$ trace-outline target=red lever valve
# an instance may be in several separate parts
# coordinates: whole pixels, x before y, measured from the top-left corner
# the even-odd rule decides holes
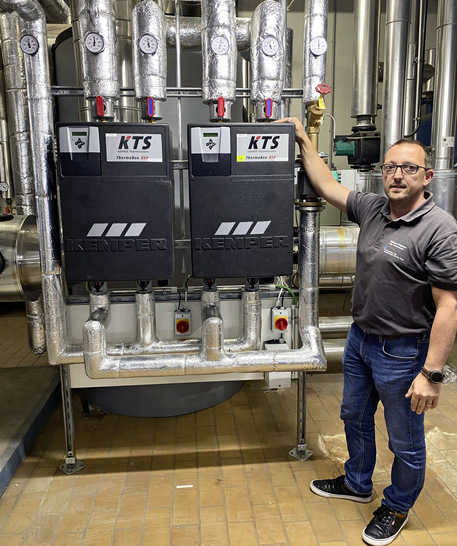
[[[321,83],[316,86],[316,91],[322,95],[325,95],[330,93],[331,92],[331,88],[330,85],[323,83]]]

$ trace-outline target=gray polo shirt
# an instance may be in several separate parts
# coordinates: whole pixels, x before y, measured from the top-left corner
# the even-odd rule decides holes
[[[443,289],[457,291],[457,223],[453,216],[436,206],[430,193],[425,193],[426,201],[409,213],[399,219],[391,220],[388,199],[371,193],[353,192],[348,195],[347,210],[349,219],[360,226],[352,310],[354,321],[366,332],[381,335],[408,335],[421,333],[430,330],[436,310],[431,291],[431,286]]]

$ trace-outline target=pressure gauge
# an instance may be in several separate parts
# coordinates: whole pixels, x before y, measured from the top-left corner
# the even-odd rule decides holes
[[[7,192],[9,188],[9,186],[7,182],[1,182],[0,180],[0,192]]]
[[[157,51],[158,45],[157,39],[153,35],[149,34],[144,34],[139,40],[138,44],[140,49],[144,54],[148,54],[153,55]]]
[[[37,39],[34,36],[30,35],[23,35],[20,40],[20,46],[23,52],[27,54],[32,55],[36,54],[39,48],[39,44]]]
[[[267,36],[263,41],[261,45],[262,51],[265,55],[270,56],[275,56],[279,49],[279,43],[276,37],[272,36]]]
[[[227,53],[229,49],[229,43],[226,37],[222,36],[217,36],[212,39],[211,44],[211,48],[214,53],[218,55]]]
[[[311,53],[317,56],[323,55],[327,50],[327,40],[323,37],[316,37],[312,39],[310,43],[310,47]]]
[[[85,36],[84,43],[87,49],[90,53],[97,54],[103,50],[104,46],[104,39],[99,33],[95,32],[90,32]]]

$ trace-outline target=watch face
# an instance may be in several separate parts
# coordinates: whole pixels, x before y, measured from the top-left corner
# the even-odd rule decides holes
[[[84,40],[84,44],[88,51],[94,54],[98,54],[103,50],[104,46],[104,41],[103,37],[99,34],[95,32],[89,32],[86,36]]]
[[[444,374],[440,371],[430,371],[429,378],[431,382],[436,383],[442,383],[444,378]]]

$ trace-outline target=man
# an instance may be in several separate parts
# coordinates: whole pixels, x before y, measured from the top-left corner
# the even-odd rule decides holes
[[[317,192],[326,200],[347,214],[349,219],[360,226],[352,311],[354,322],[348,335],[343,360],[344,384],[341,417],[344,422],[349,458],[345,464],[345,474],[335,479],[315,480],[310,485],[312,491],[320,496],[369,503],[372,497],[372,478],[376,457],[374,416],[379,400],[383,403],[390,448],[394,455],[390,484],[383,492],[382,504],[362,533],[364,541],[372,545],[387,545],[395,539],[408,520],[408,514],[423,487],[426,461],[424,426],[424,412],[437,407],[443,378],[442,370],[455,340],[457,320],[457,223],[452,216],[435,205],[431,194],[425,191],[433,176],[429,155],[419,142],[404,139],[393,145],[387,152],[382,166],[383,184],[387,199],[374,194],[350,191],[336,181],[317,153],[297,118],[287,118],[279,121],[295,123],[295,133],[307,175]]]

